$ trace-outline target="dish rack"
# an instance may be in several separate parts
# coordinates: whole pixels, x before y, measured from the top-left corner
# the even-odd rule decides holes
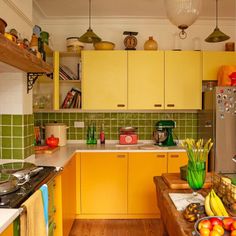
[[[236,210],[235,206],[236,202],[236,186],[232,184],[230,180],[231,180],[232,177],[236,178],[236,174],[218,174],[214,173],[212,176],[212,181],[213,187],[218,196],[221,198],[224,204],[230,212],[232,215],[236,215]]]

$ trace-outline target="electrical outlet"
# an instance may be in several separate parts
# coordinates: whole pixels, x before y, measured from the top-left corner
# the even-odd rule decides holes
[[[75,121],[74,123],[74,127],[77,128],[84,128],[84,122]]]

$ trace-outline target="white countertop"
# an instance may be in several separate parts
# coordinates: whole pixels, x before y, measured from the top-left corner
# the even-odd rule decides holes
[[[16,219],[20,214],[22,210],[23,209],[0,209],[0,233],[1,233]]]
[[[0,159],[0,164],[3,163],[17,161],[22,161],[31,162],[39,166],[54,166],[58,168],[58,170],[64,167],[69,161],[73,155],[77,152],[79,153],[84,152],[185,152],[184,148],[179,146],[165,147],[161,147],[157,146],[152,143],[148,142],[141,142],[136,145],[119,145],[116,141],[116,143],[112,142],[108,142],[104,145],[96,144],[98,145],[88,145],[84,143],[71,142],[64,146],[59,148],[59,150],[51,154],[41,154],[33,155],[23,160],[4,159]],[[10,225],[14,220],[20,213],[22,209],[0,209],[0,233],[6,229],[8,225]]]
[[[140,143],[136,145],[122,145],[110,143],[103,145],[98,144],[96,145],[88,145],[84,143],[70,143],[65,146],[59,148],[60,149],[54,153],[50,154],[41,154],[33,155],[25,159],[24,161],[31,162],[39,166],[54,166],[59,169],[65,166],[67,163],[76,152],[80,153],[83,152],[185,152],[185,148],[178,146],[165,147],[161,147],[148,143]]]

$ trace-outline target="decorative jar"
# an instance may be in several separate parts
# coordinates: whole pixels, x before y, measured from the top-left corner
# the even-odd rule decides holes
[[[149,38],[144,44],[144,50],[157,50],[158,48],[158,44],[157,43],[153,38],[153,36],[149,36]]]

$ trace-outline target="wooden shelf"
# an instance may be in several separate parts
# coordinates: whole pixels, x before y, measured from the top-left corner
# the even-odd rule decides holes
[[[20,48],[17,44],[11,41],[6,38],[1,34],[0,35],[0,61],[19,69],[22,71],[27,72],[39,72],[52,73],[53,69],[51,65],[38,58],[34,55],[25,49]],[[11,72],[10,69],[9,72]]]

